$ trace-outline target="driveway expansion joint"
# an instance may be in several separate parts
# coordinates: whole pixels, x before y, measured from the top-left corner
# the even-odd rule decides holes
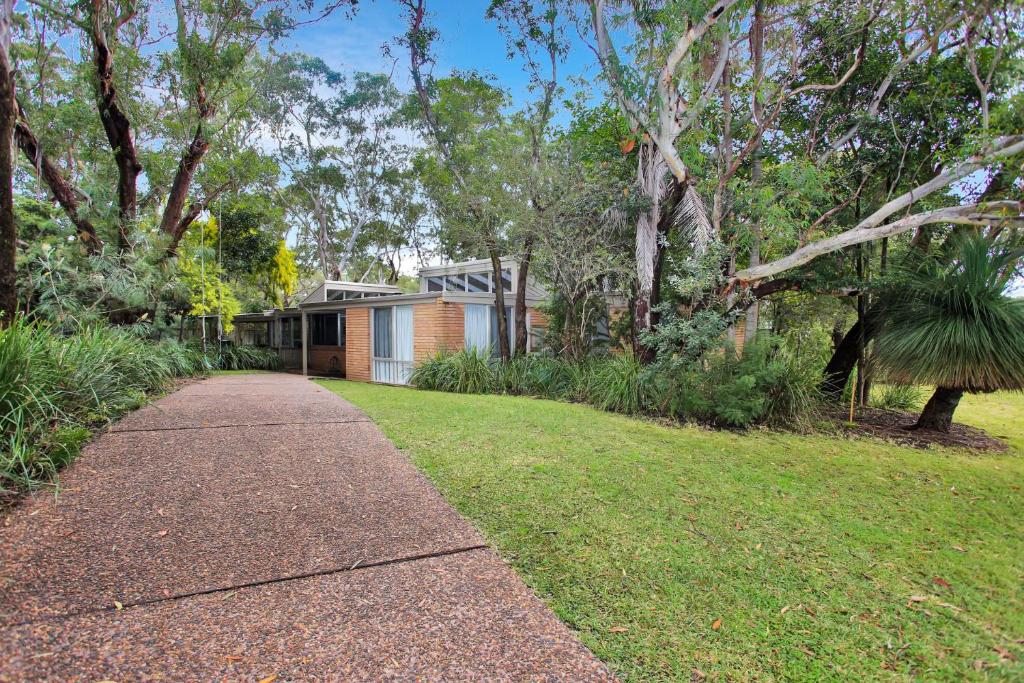
[[[275,422],[245,423],[221,425],[161,427],[157,428],[135,428],[111,429],[106,433],[119,434],[174,431],[189,431],[215,429],[225,429],[247,427],[292,426],[320,426],[330,424],[349,424],[372,423],[370,419],[359,419],[357,420],[343,420],[329,421],[321,420],[314,422]]]
[[[236,584],[230,586],[213,588],[124,603],[117,602],[120,606],[114,605],[73,611],[57,615],[51,615],[0,625],[0,632],[17,627],[47,622],[57,622],[92,614],[113,613],[201,596],[225,593],[293,581],[323,577],[344,573],[403,564],[452,556],[490,548],[485,544],[476,544],[468,546],[383,560],[367,562],[357,561],[354,564]]]

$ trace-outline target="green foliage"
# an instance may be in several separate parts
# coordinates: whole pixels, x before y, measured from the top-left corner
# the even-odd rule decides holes
[[[230,283],[226,282],[226,270],[219,262],[216,248],[219,238],[218,224],[212,215],[207,221],[194,223],[182,244],[178,261],[179,278],[188,291],[189,314],[194,316],[211,315],[221,315],[224,332],[231,332],[233,328],[232,318],[241,312],[241,306]]]
[[[981,237],[972,236],[956,240],[950,258],[928,257],[903,269],[895,279],[887,296],[885,324],[876,344],[875,356],[890,378],[906,384],[931,384],[971,391],[1024,390],[1024,299],[1010,298],[1006,293],[1009,284],[1018,273],[1024,250]]]
[[[0,331],[0,475],[0,491],[37,488],[53,478],[59,469],[75,458],[80,446],[90,437],[90,429],[140,405],[148,393],[165,389],[174,377],[198,374],[206,370],[207,364],[198,352],[172,341],[156,343],[142,339],[128,331],[99,326],[87,327],[67,337],[50,325],[28,323],[19,317],[10,327]]]
[[[924,392],[920,386],[908,384],[888,384],[880,387],[876,387],[871,396],[871,405],[875,407],[889,410],[906,411],[915,410],[923,404]]]
[[[731,350],[713,349],[695,362],[645,365],[632,353],[616,353],[574,361],[544,354],[532,354],[500,362],[476,352],[442,352],[418,365],[410,382],[420,389],[466,393],[486,393],[531,396],[566,401],[586,402],[602,410],[632,414],[650,414],[726,427],[746,427],[756,424],[789,426],[805,424],[816,416],[818,368],[790,351],[781,339],[762,335],[747,345],[739,359]]]
[[[211,361],[217,369],[226,370],[281,370],[281,360],[279,354],[273,350],[261,347],[246,345],[225,345]]]
[[[415,368],[410,379],[411,383],[419,388],[458,393],[488,393],[494,390],[495,382],[495,375],[492,369],[486,352],[475,350],[464,350],[456,353],[440,352]]]
[[[644,367],[639,358],[630,352],[619,354],[612,354],[602,359],[594,361],[586,394],[588,402],[603,410],[633,414],[641,413],[646,409]]]

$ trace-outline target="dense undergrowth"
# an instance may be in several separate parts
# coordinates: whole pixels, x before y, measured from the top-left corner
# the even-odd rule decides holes
[[[516,357],[505,363],[493,361],[486,353],[477,351],[442,352],[418,365],[410,379],[417,388],[460,393],[486,393],[531,396],[590,404],[603,410],[631,414],[646,414],[725,427],[745,427],[757,424],[793,426],[814,418],[819,401],[817,391],[818,372],[787,351],[777,339],[765,336],[748,344],[739,356],[729,350],[706,354],[700,361],[675,365],[660,363],[646,366],[632,353],[616,353],[575,362],[543,354]]]
[[[148,395],[167,389],[176,378],[200,375],[214,369],[276,369],[279,360],[275,353],[252,347],[231,347],[205,354],[196,346],[167,340],[154,342],[129,331],[103,326],[86,327],[71,335],[64,335],[45,325],[18,320],[0,333],[0,493],[9,494],[37,488],[50,482],[61,468],[74,459],[95,428],[144,403]]]

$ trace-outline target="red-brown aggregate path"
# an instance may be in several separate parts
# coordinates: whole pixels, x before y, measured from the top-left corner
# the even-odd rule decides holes
[[[271,680],[612,680],[611,674],[487,546],[481,537],[357,408],[303,377],[281,374],[218,376],[195,383],[128,416],[97,438],[61,477],[62,493],[35,493],[0,521],[0,681]]]

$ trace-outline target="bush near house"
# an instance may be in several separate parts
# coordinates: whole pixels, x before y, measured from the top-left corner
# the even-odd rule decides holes
[[[418,365],[410,382],[421,389],[466,393],[522,395],[586,403],[607,411],[629,414],[646,414],[725,427],[745,427],[757,424],[794,425],[816,415],[818,374],[788,351],[778,338],[763,336],[746,345],[739,357],[729,349],[707,353],[697,362],[646,366],[630,352],[574,361],[540,354],[518,357],[500,364],[481,351],[442,352]]]
[[[67,336],[44,324],[31,324],[17,318],[12,325],[0,331],[0,494],[11,494],[40,487],[53,479],[59,469],[71,462],[91,435],[91,430],[143,404],[149,394],[167,389],[175,378],[199,375],[217,368],[248,369],[276,367],[277,357],[261,349],[231,346],[218,355],[207,356],[196,346],[167,340],[158,342],[146,340],[129,331],[103,326],[87,327]]]

